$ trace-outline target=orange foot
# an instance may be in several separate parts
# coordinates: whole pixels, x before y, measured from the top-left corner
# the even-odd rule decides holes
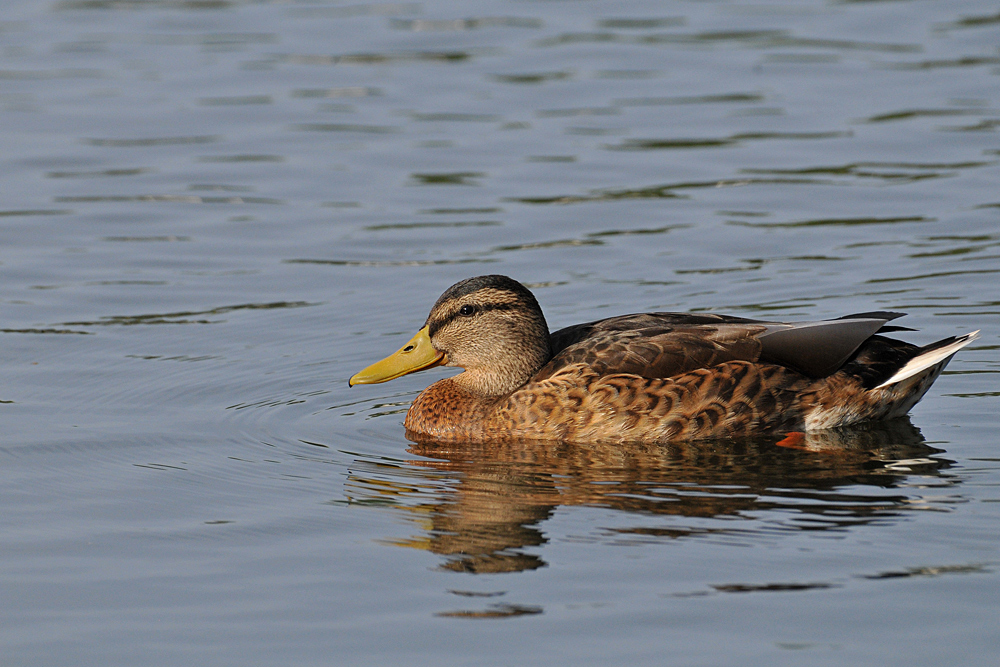
[[[775,443],[777,446],[803,450],[808,450],[805,444],[806,440],[806,434],[803,432],[788,432],[785,438]]]

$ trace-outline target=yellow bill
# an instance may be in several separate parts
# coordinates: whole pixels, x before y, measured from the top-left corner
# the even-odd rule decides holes
[[[349,381],[349,385],[382,383],[414,372],[444,364],[447,360],[445,354],[434,348],[429,337],[428,328],[425,326],[405,345],[395,353],[355,374]]]

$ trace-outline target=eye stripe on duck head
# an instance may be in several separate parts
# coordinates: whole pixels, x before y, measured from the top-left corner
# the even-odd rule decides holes
[[[512,310],[518,307],[518,304],[510,302],[502,303],[466,304],[443,317],[428,322],[428,332],[430,337],[434,336],[436,332],[454,320],[465,317],[469,317],[490,311],[499,310]],[[472,310],[465,310],[470,307]]]

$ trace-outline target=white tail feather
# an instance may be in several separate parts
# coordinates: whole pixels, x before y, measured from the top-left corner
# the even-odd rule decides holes
[[[913,358],[891,377],[875,389],[879,389],[902,381],[937,365],[945,363],[959,350],[979,337],[979,330],[959,337],[952,343],[921,354]]]

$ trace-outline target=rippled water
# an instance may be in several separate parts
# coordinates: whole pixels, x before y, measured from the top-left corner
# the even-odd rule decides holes
[[[985,664],[996,651],[1000,558],[1000,445],[996,442],[1000,244],[1000,13],[991,2],[402,2],[131,0],[11,1],[0,19],[0,324],[2,356],[0,467],[0,642],[5,664],[281,665],[386,664]],[[444,369],[349,391],[346,378],[407,340],[444,287],[480,273],[506,273],[533,287],[553,328],[613,314],[658,309],[808,320],[874,309],[906,310],[913,343],[983,329],[982,339],[960,353],[909,420],[813,436],[808,451],[776,447],[773,439],[651,447],[434,447],[407,442],[400,423],[409,401]]]

